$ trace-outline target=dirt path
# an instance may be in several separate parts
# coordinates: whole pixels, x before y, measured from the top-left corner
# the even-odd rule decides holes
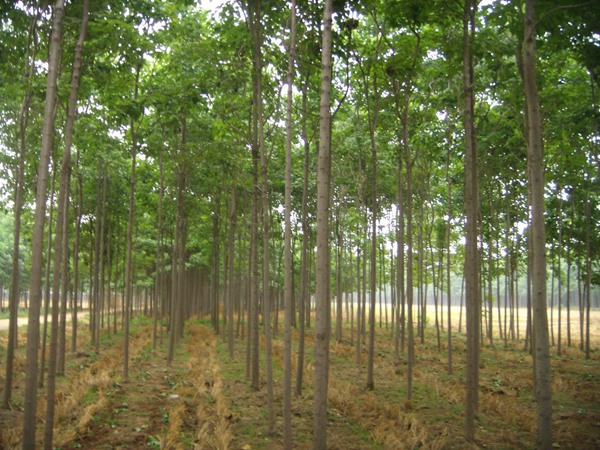
[[[9,319],[0,319],[0,331],[8,330],[9,328]],[[19,327],[26,325],[27,325],[28,321],[28,317],[19,317],[17,322]]]
[[[216,337],[208,326],[189,323],[186,332],[186,341],[181,343],[171,364],[167,365],[165,349],[152,350],[150,328],[144,328],[132,355],[128,382],[119,381],[119,372],[111,374],[110,383],[101,391],[92,388],[82,402],[90,401],[86,408],[71,417],[72,431],[61,433],[65,437],[59,443],[65,448],[104,448],[121,449],[144,448],[179,449],[229,449],[232,438],[230,428],[232,416],[227,407],[227,401],[222,392],[222,380],[215,350]],[[86,416],[85,424],[76,423]]]
[[[4,331],[9,329],[9,319],[0,319],[0,331]],[[28,317],[18,317],[17,322],[18,327],[26,326],[28,323]],[[78,321],[87,322],[87,317],[89,313],[82,311],[78,313]],[[71,316],[70,311],[66,319],[69,321],[71,320]],[[43,324],[43,315],[40,318],[40,324]],[[51,315],[48,316],[48,323],[52,322],[51,321]]]

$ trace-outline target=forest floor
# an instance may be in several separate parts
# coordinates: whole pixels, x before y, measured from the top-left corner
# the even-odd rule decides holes
[[[196,318],[187,322],[184,337],[170,366],[166,360],[166,332],[163,344],[152,350],[152,321],[138,316],[131,326],[129,380],[123,381],[123,335],[104,334],[99,353],[88,342],[87,329],[81,328],[79,351],[68,355],[66,376],[58,378],[54,442],[57,449],[135,449],[152,448],[175,449],[282,449],[282,385],[283,337],[281,332],[275,335],[273,346],[276,425],[274,434],[268,434],[267,392],[264,383],[264,362],[261,363],[261,390],[253,391],[246,377],[246,342],[236,339],[234,358],[230,358],[226,342],[214,333],[208,321]],[[531,357],[523,350],[523,342],[482,346],[480,369],[480,413],[477,421],[476,442],[466,442],[463,436],[465,347],[463,335],[456,334],[453,343],[453,373],[448,374],[448,356],[444,336],[438,351],[435,329],[426,329],[425,344],[416,339],[412,401],[406,401],[406,359],[394,357],[394,341],[384,326],[376,329],[375,390],[365,389],[367,353],[364,343],[359,350],[360,360],[358,365],[355,341],[351,346],[349,329],[344,330],[345,338],[340,344],[332,341],[329,392],[328,449],[477,449],[535,448],[535,403],[532,399]],[[600,340],[594,333],[591,360],[586,360],[577,346],[565,347],[561,356],[556,356],[556,347],[552,351],[555,449],[600,449]],[[310,331],[307,335],[303,393],[292,400],[294,449],[312,448],[312,372],[313,340]],[[13,393],[13,410],[0,410],[0,449],[20,448],[25,350],[21,345],[15,360],[16,376]],[[38,441],[41,445],[45,399],[42,388],[38,403]],[[0,382],[4,377],[6,332],[0,332]],[[21,328],[19,340],[24,341],[25,333]],[[594,330],[600,329],[596,323],[594,314]]]

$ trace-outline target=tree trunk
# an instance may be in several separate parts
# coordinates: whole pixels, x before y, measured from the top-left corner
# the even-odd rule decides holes
[[[315,299],[316,303],[315,329],[314,410],[313,445],[315,449],[325,450],[327,446],[327,403],[329,364],[329,347],[331,322],[330,315],[330,273],[329,226],[330,180],[331,146],[331,110],[330,112],[332,75],[332,0],[325,0],[324,6],[322,47],[319,152],[317,166],[317,254],[315,283],[316,287]]]
[[[357,340],[356,338],[355,354],[357,369],[357,373],[360,374],[361,368],[362,333],[361,326],[362,306],[361,297],[362,299],[361,274],[361,248],[359,244],[357,247],[357,263],[356,267],[357,271],[356,280],[356,301],[357,305],[356,326]],[[360,236],[360,224],[357,224],[357,236]]]
[[[153,349],[156,349],[158,336],[158,324],[159,320],[162,322],[162,314],[159,314],[159,306],[161,309],[164,299],[162,290],[163,282],[162,284],[164,266],[162,245],[163,237],[162,232],[163,210],[164,184],[164,175],[162,150],[159,150],[159,189],[157,209],[157,235],[155,261],[156,267],[154,285],[153,331]],[[160,324],[162,334],[162,323],[161,325]]]
[[[466,282],[467,326],[466,394],[465,427],[465,435],[468,440],[475,440],[475,419],[478,413],[479,406],[479,359],[481,319],[480,278],[478,243],[479,196],[478,181],[477,146],[474,124],[474,73],[471,46],[475,27],[474,22],[476,5],[474,0],[466,0],[464,7],[463,29],[464,49],[463,72],[465,103],[465,112],[464,121],[466,141],[465,160],[465,186],[466,232],[465,266]]]
[[[48,362],[48,383],[46,393],[47,402],[46,407],[44,441],[44,450],[52,450],[53,446],[54,415],[57,363],[58,331],[60,283],[63,243],[63,239],[66,239],[65,215],[68,203],[66,198],[70,157],[70,151],[63,154],[60,171],[59,194],[57,209],[56,228],[54,243],[52,285],[52,294],[51,292],[52,306],[51,335]]]
[[[363,87],[366,98],[371,148],[371,193],[372,197],[371,236],[370,286],[369,336],[368,353],[367,376],[366,387],[370,390],[374,389],[374,350],[375,328],[376,297],[377,283],[376,277],[377,263],[377,211],[378,207],[377,202],[377,146],[375,135],[378,123],[379,109],[379,101],[380,93],[378,86],[377,71],[373,72],[373,87],[374,104],[372,108],[369,101],[370,93],[370,88],[367,82],[367,75],[363,66],[359,58],[359,63],[363,80]],[[378,36],[374,57],[377,61],[379,54],[379,45],[381,41],[381,36]]]
[[[68,237],[69,225],[69,203],[71,171],[70,154],[66,178],[67,177],[65,198],[63,207],[64,211],[63,225],[64,229],[63,234],[61,266],[60,311],[57,363],[57,375],[65,375],[66,339],[66,324],[68,303],[67,303],[70,280],[69,275],[69,241]]]
[[[534,314],[534,376],[535,396],[537,404],[537,449],[552,449],[551,373],[546,298],[546,264],[545,245],[544,194],[543,141],[540,110],[536,78],[535,13],[535,0],[525,0],[524,56],[523,54],[523,76],[527,114],[528,174],[531,193],[531,217],[532,283]]]
[[[54,9],[54,15],[50,40],[50,51],[48,65],[48,69],[41,151],[38,172],[32,243],[30,286],[30,300],[28,318],[26,367],[24,403],[23,434],[22,446],[24,450],[35,449],[36,437],[37,385],[39,328],[40,298],[42,275],[43,245],[43,235],[46,206],[46,192],[48,181],[48,166],[54,138],[54,114],[56,98],[58,72],[60,68],[59,62],[61,50],[61,39],[64,8],[64,0],[57,0]]]
[[[43,317],[44,321],[43,326],[41,342],[40,367],[38,384],[40,388],[44,386],[47,343],[48,314],[50,307],[51,288],[50,285],[51,279],[50,275],[51,269],[51,262],[53,235],[53,230],[54,202],[56,178],[57,171],[55,165],[55,161],[52,161],[53,168],[52,173],[52,181],[50,191],[50,199],[49,203],[50,207],[47,231],[46,256],[45,267],[44,306]]]
[[[406,309],[403,299],[401,316],[402,326],[402,349],[404,349],[404,336],[407,335],[407,388],[406,399],[409,403],[412,398],[412,381],[414,357],[413,297],[413,234],[412,230],[413,224],[413,202],[412,169],[418,155],[418,149],[411,155],[409,127],[409,112],[412,83],[420,51],[420,36],[416,30],[412,30],[416,40],[412,61],[412,65],[403,91],[398,80],[394,79],[392,83],[395,94],[395,103],[396,115],[400,120],[401,129],[398,133],[398,139],[402,146],[399,157],[398,176],[398,194],[399,207],[402,216],[399,224],[398,255],[399,261],[398,266],[399,280],[404,281],[404,267],[406,267],[406,289],[399,285],[399,297],[406,296]],[[405,161],[405,191],[401,185],[402,157]],[[405,247],[407,253],[405,266],[403,253]],[[404,231],[406,223],[406,234]],[[406,332],[404,325],[406,321]],[[406,318],[404,312],[406,310]]]
[[[585,291],[586,320],[585,321],[585,342],[584,351],[586,360],[590,360],[590,315],[591,301],[592,279],[592,263],[591,240],[591,212],[589,190],[586,195],[585,214],[585,240],[586,262]]]
[[[291,386],[292,376],[292,339],[291,335],[292,317],[293,282],[291,213],[292,205],[291,201],[292,183],[292,152],[293,126],[292,117],[293,95],[294,67],[296,56],[296,0],[292,0],[290,7],[290,34],[288,56],[288,68],[286,81],[288,88],[287,92],[286,111],[285,173],[284,248],[284,337],[283,414],[284,428],[283,432],[284,448],[288,450],[293,448],[292,425],[292,390]]]
[[[405,347],[406,321],[405,312],[405,299],[406,295],[405,288],[405,252],[404,248],[405,236],[404,192],[403,177],[402,178],[403,156],[399,150],[398,158],[397,181],[397,208],[396,239],[397,243],[396,268],[397,273],[396,278],[397,287],[396,290],[396,328],[395,351],[395,356],[399,358],[399,350],[404,354]]]
[[[308,137],[307,124],[307,94],[310,77],[310,70],[306,75],[303,86],[302,93],[302,137],[304,144],[303,179],[303,185],[301,215],[302,240],[301,245],[300,283],[298,307],[299,326],[298,333],[298,349],[295,392],[295,396],[300,396],[302,391],[305,346],[306,306],[309,301],[310,294],[308,286],[309,277],[308,276],[309,265],[308,258],[309,235],[308,212],[308,200],[310,161],[310,142]]]
[[[9,323],[4,386],[2,402],[2,408],[9,409],[12,398],[12,388],[14,353],[17,346],[18,306],[20,295],[20,273],[19,269],[21,228],[21,214],[23,206],[25,163],[27,147],[26,142],[26,132],[29,122],[29,116],[31,100],[33,96],[30,87],[30,78],[34,68],[35,60],[33,56],[36,52],[38,40],[34,38],[40,14],[39,10],[36,15],[31,18],[28,37],[28,52],[26,56],[25,70],[24,77],[28,82],[19,114],[19,147],[18,162],[15,176],[14,197],[14,213],[13,246],[11,273],[11,282],[9,290]],[[34,42],[33,49],[30,42]]]
[[[270,263],[270,226],[268,188],[267,159],[264,138],[264,124],[262,82],[262,68],[263,64],[261,47],[262,43],[261,20],[260,8],[252,9],[254,14],[250,24],[253,32],[254,66],[255,73],[254,84],[254,122],[258,127],[257,132],[261,174],[261,185],[260,189],[262,206],[263,262],[262,272],[263,278],[263,323],[265,335],[265,368],[267,395],[268,423],[268,432],[271,436],[275,430],[275,417],[273,393],[273,382],[271,324],[271,318]]]
[[[343,336],[342,325],[343,320],[342,311],[342,263],[343,257],[342,253],[343,245],[343,234],[340,229],[341,213],[340,208],[337,209],[335,224],[335,233],[337,242],[336,249],[336,325],[335,338],[338,343],[342,341],[342,334]]]
[[[447,293],[447,364],[447,372],[450,376],[453,372],[452,339],[452,321],[451,317],[452,305],[451,261],[451,239],[452,207],[452,181],[450,175],[450,167],[451,129],[448,125],[448,149],[446,157],[446,172],[447,194],[447,210],[446,237],[447,260],[446,265]],[[449,111],[446,109],[446,116],[449,126]]]
[[[126,239],[126,244],[125,279],[124,283],[125,295],[123,307],[124,311],[123,323],[124,333],[123,370],[123,378],[124,382],[128,382],[129,368],[129,340],[130,310],[132,303],[133,296],[132,275],[133,231],[133,227],[135,207],[135,198],[137,142],[137,134],[135,126],[135,119],[130,116],[131,150],[131,171],[130,180],[128,221]],[[134,92],[134,101],[137,101],[138,95],[140,73],[143,61],[141,56],[136,68]]]
[[[186,184],[186,162],[185,158],[186,134],[186,123],[187,121],[185,109],[182,113],[181,145],[178,162],[177,175],[178,184],[177,193],[177,206],[175,235],[173,243],[171,305],[169,331],[169,341],[167,357],[168,365],[172,362],[174,356],[175,346],[179,340],[183,330],[183,285],[185,269],[184,259],[185,255],[185,227],[186,221],[184,205],[184,192]],[[213,306],[211,301],[211,316],[214,326],[214,321]],[[213,240],[213,256],[214,254],[214,238]]]
[[[562,352],[562,256],[563,248],[562,229],[563,219],[562,214],[563,200],[560,198],[559,206],[558,233],[557,269],[558,287],[557,285],[558,295],[558,300],[557,337],[557,355],[560,356]]]
[[[81,221],[83,214],[83,178],[80,172],[77,175],[77,206],[75,206],[75,239],[73,243],[73,305],[71,321],[71,325],[73,330],[71,336],[71,351],[74,352],[77,350],[77,329],[78,325],[77,320],[78,319],[77,314],[78,309],[77,301],[79,297],[79,244],[81,236]],[[77,149],[77,157],[75,163],[79,169],[79,149]]]
[[[229,248],[228,252],[229,258],[227,297],[228,304],[227,309],[228,316],[227,321],[228,331],[227,335],[228,349],[231,358],[234,358],[234,335],[233,331],[234,315],[235,280],[234,270],[235,268],[235,246],[237,218],[237,195],[236,188],[234,185],[231,190],[231,201],[229,217],[229,236],[228,240]],[[238,311],[238,315],[240,315],[242,311]]]
[[[65,334],[63,330],[61,342],[61,355],[58,355],[59,337],[59,300],[61,275],[64,279],[61,318],[63,325],[66,325],[66,304],[68,268],[68,224],[69,188],[71,165],[71,149],[73,130],[77,108],[77,96],[79,87],[82,62],[83,45],[87,29],[89,6],[89,0],[84,0],[82,18],[79,37],[76,46],[72,72],[71,85],[65,134],[65,144],[61,163],[58,200],[54,257],[52,304],[52,319],[50,353],[49,357],[46,420],[44,440],[44,446],[46,450],[51,450],[53,446],[54,415],[56,378],[56,373],[64,373]],[[106,185],[103,190],[105,193]]]

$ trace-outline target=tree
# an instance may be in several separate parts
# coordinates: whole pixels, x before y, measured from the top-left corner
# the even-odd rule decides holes
[[[526,112],[528,160],[528,176],[531,194],[530,220],[531,225],[532,277],[532,287],[534,311],[534,366],[535,396],[537,404],[537,447],[543,449],[553,448],[552,436],[551,372],[546,294],[546,245],[544,211],[544,193],[543,144],[541,114],[537,89],[535,16],[535,0],[526,0],[525,6],[524,46],[523,59],[523,79],[526,103]]]
[[[378,62],[380,51],[381,36],[378,32],[374,54],[374,61],[370,64],[372,67],[369,73],[372,85],[373,105],[371,105],[371,88],[370,84],[367,80],[367,71],[359,58],[359,64],[361,72],[364,92],[366,99],[367,111],[371,149],[371,191],[372,201],[371,210],[372,215],[371,219],[370,292],[369,329],[369,339],[368,346],[369,350],[366,387],[371,390],[374,389],[374,348],[375,334],[376,290],[377,252],[377,218],[378,212],[377,189],[377,148],[376,133],[378,124],[380,101],[380,92],[378,82]],[[371,12],[376,19],[377,14],[377,10]],[[338,311],[338,316],[341,321],[341,316]]]
[[[53,449],[54,415],[57,367],[60,369],[58,352],[59,328],[59,310],[61,306],[59,301],[61,278],[61,271],[63,279],[67,278],[66,270],[68,230],[68,210],[69,186],[71,167],[71,145],[77,107],[77,96],[79,87],[82,62],[83,45],[87,29],[89,6],[89,0],[84,0],[82,17],[79,36],[76,47],[72,72],[71,87],[68,108],[68,116],[66,125],[65,144],[61,163],[56,232],[54,255],[52,301],[52,319],[50,351],[48,365],[48,377],[46,415],[46,420],[44,438],[44,449],[49,450]],[[62,306],[64,313],[62,320],[64,324],[66,316],[66,300]],[[66,299],[66,283],[63,283],[62,290],[63,299]],[[64,345],[62,349],[63,355],[61,359],[64,363]],[[65,343],[64,336],[61,342]]]
[[[479,200],[477,150],[474,122],[474,76],[473,59],[471,47],[475,29],[475,13],[476,5],[473,0],[465,0],[463,23],[463,73],[465,112],[464,116],[465,138],[465,188],[466,234],[465,265],[464,271],[466,282],[467,322],[467,348],[465,435],[469,440],[473,440],[475,436],[475,418],[478,413],[479,394],[479,358],[481,307],[481,294],[479,282],[479,255],[478,248],[479,232],[478,228],[479,212]]]
[[[44,116],[44,123],[42,135],[42,145],[39,162],[32,246],[30,292],[30,306],[28,317],[27,341],[26,372],[23,429],[23,450],[34,449],[36,444],[36,428],[38,357],[39,324],[41,284],[42,280],[43,238],[46,204],[46,192],[48,181],[48,170],[50,154],[53,146],[54,130],[54,110],[56,100],[57,84],[61,46],[62,25],[64,12],[64,0],[57,0],[53,9],[54,16],[50,41],[50,51],[48,63]]]
[[[316,288],[315,299],[316,305],[315,328],[314,406],[314,419],[313,444],[315,449],[327,449],[327,400],[329,369],[329,344],[331,328],[330,305],[330,281],[329,214],[331,159],[331,126],[330,105],[332,78],[331,56],[332,42],[332,0],[324,0],[321,72],[320,127],[319,136],[319,152],[317,166],[317,253],[315,282]]]
[[[9,295],[9,329],[6,360],[5,379],[2,403],[2,408],[9,408],[12,397],[12,388],[14,353],[16,347],[18,306],[21,290],[21,270],[20,266],[21,260],[21,218],[24,200],[25,163],[26,155],[26,133],[29,122],[30,108],[32,98],[31,79],[34,72],[35,56],[38,40],[33,36],[37,31],[37,23],[42,10],[38,8],[35,15],[30,18],[29,34],[24,76],[28,84],[19,113],[19,152],[17,168],[15,172],[13,242],[11,276]]]
[[[292,161],[292,144],[293,134],[292,119],[294,68],[296,53],[296,1],[292,0],[290,8],[290,35],[288,47],[288,69],[286,81],[288,86],[286,108],[286,140],[285,144],[286,154],[285,159],[286,163],[285,174],[285,206],[284,269],[285,276],[284,285],[284,365],[283,398],[284,438],[284,448],[289,449],[293,448],[292,429],[292,416],[291,412],[292,396],[291,382],[292,374],[291,356],[292,352],[292,341],[291,336],[292,318],[293,276],[291,238],[292,238],[291,219]]]
[[[129,336],[130,312],[132,307],[133,291],[132,281],[133,263],[132,256],[134,243],[133,240],[133,233],[135,205],[136,167],[136,161],[138,148],[136,123],[137,115],[137,103],[139,91],[139,81],[140,73],[143,61],[143,55],[140,55],[136,68],[133,98],[133,103],[129,119],[129,129],[131,137],[131,171],[129,185],[129,208],[126,237],[125,287],[124,314],[124,341],[123,364],[123,379],[127,383],[129,375]]]

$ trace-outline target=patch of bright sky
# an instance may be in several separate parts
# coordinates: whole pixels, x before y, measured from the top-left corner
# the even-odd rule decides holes
[[[209,12],[215,12],[228,2],[228,0],[201,0],[201,8]]]

